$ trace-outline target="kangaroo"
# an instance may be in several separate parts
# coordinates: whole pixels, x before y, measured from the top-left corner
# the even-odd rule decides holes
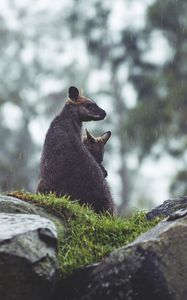
[[[69,195],[72,200],[79,200],[81,204],[89,204],[98,213],[109,211],[113,216],[114,208],[112,198],[101,169],[96,161],[82,142],[82,122],[92,121],[98,121],[104,119],[107,113],[102,109],[93,101],[79,94],[79,90],[75,87],[69,87],[69,97],[59,115],[56,116],[50,125],[45,138],[40,166],[40,174],[39,183],[37,189],[37,193],[48,193],[53,192],[58,196]]]
[[[104,147],[108,140],[111,136],[111,133],[112,132],[108,131],[104,133],[100,136],[98,137],[94,137],[86,128],[86,136],[83,136],[83,142],[86,147],[92,155],[99,165],[103,173],[104,177],[107,177],[108,174],[106,170],[102,164],[103,160],[104,152]]]

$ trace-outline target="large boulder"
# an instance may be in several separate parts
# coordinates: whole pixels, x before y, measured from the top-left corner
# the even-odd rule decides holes
[[[58,270],[57,253],[57,233],[56,228],[53,222],[42,216],[47,216],[47,213],[42,209],[18,199],[1,195],[0,198],[0,300],[36,300],[51,299],[52,294]]]
[[[165,299],[170,300],[182,300],[187,299],[187,248],[187,216],[174,221],[165,221],[160,223],[154,228],[148,232],[142,235],[131,244],[118,250],[112,254],[93,271],[89,286],[81,298],[82,300],[91,299],[104,299],[113,300],[117,299],[136,300],[144,300],[148,299],[157,300]]]

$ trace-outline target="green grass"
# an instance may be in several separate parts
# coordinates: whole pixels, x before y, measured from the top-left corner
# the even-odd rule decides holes
[[[145,212],[137,212],[130,218],[111,217],[109,214],[101,215],[95,214],[88,206],[81,206],[76,202],[70,201],[68,197],[56,198],[53,194],[49,195],[35,195],[23,192],[13,192],[11,195],[27,201],[29,201],[40,207],[44,207],[49,212],[61,218],[65,223],[65,231],[59,230],[58,226],[59,248],[58,255],[60,268],[62,276],[66,276],[79,267],[99,261],[114,250],[131,242],[142,233],[147,231],[157,224],[160,220],[158,218],[151,222],[146,219]]]

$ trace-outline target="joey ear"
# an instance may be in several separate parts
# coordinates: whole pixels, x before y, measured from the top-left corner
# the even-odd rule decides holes
[[[86,135],[88,143],[93,144],[95,141],[95,137],[90,133],[89,132],[87,129],[85,129],[86,133]]]
[[[101,138],[102,141],[105,145],[106,143],[111,136],[111,131],[106,131],[108,132],[103,133],[100,138]]]
[[[76,87],[72,86],[69,88],[68,95],[69,93],[69,98],[74,101],[78,101],[77,100],[79,96],[79,91]]]

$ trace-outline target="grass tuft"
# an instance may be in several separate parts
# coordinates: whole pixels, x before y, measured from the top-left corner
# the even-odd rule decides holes
[[[157,224],[161,220],[158,218],[152,221],[148,221],[144,211],[134,213],[132,217],[128,218],[117,217],[115,218],[110,216],[109,214],[99,215],[95,213],[87,206],[82,206],[76,201],[70,201],[68,197],[56,198],[54,194],[44,195],[38,194],[36,195],[25,192],[13,192],[8,195],[10,195],[26,201],[34,203],[37,206],[42,207],[52,214],[61,218],[65,224],[65,233],[60,231],[58,227],[59,247],[58,256],[61,273],[64,278],[74,270],[85,265],[100,261],[104,257],[119,247],[129,244],[131,242],[141,234],[147,231]]]

